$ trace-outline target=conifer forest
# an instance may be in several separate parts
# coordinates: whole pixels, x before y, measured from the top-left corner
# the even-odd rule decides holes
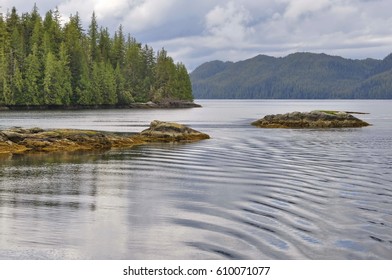
[[[30,13],[19,14],[15,8],[5,15],[0,15],[0,105],[10,106],[125,106],[137,102],[162,102],[166,100],[193,101],[192,88],[187,69],[182,63],[175,63],[164,48],[156,52],[150,46],[142,44],[130,35],[125,33],[121,24],[112,36],[107,28],[99,26],[94,12],[88,27],[84,31],[79,14],[71,15],[67,21],[62,21],[60,13],[58,9],[46,12],[44,16],[40,16],[39,9],[35,5]]]

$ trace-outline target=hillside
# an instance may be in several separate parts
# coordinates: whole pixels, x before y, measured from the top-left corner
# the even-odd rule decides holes
[[[387,99],[392,98],[392,54],[381,60],[370,59],[360,60],[347,59],[337,56],[332,56],[324,54],[302,53],[294,53],[282,58],[277,58],[263,55],[259,55],[253,58],[235,63],[216,61],[204,63],[192,72],[190,76],[192,83],[194,97],[201,99],[206,98],[227,99],[268,99],[272,98],[291,99],[331,99],[356,98],[367,99],[378,98]]]

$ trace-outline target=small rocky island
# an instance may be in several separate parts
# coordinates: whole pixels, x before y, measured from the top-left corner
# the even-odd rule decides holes
[[[107,150],[113,148],[126,148],[153,142],[170,142],[193,141],[201,140],[210,138],[208,135],[192,129],[184,125],[169,122],[153,121],[149,128],[139,133],[122,133],[104,132],[89,130],[61,129],[46,130],[39,128],[32,128],[28,129],[18,128],[12,128],[0,131],[0,154],[18,154],[32,152],[64,152],[102,150]]]
[[[295,112],[284,114],[268,115],[263,118],[252,123],[252,125],[263,128],[348,128],[369,126],[369,123],[363,121],[353,116],[352,114],[364,114],[366,113],[354,112],[331,111],[315,110],[317,111],[305,112]]]

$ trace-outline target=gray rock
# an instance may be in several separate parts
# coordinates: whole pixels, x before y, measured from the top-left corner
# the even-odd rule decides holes
[[[259,127],[266,128],[330,128],[353,127],[361,127],[368,126],[369,124],[345,112],[333,111],[313,111],[309,112],[295,112],[284,114],[268,115],[261,119],[252,123],[252,125]]]
[[[145,140],[150,142],[161,141],[189,141],[207,139],[210,137],[208,135],[195,130],[181,124],[170,122],[164,122],[155,120],[150,124],[150,128],[143,131],[140,134]]]
[[[113,148],[128,148],[137,145],[141,145],[150,142],[194,141],[210,138],[207,134],[202,133],[180,124],[156,121],[152,121],[150,128],[141,133],[131,134],[120,134],[87,130],[62,129],[46,130],[38,128],[25,129],[21,128],[13,128],[0,131],[0,154],[9,154],[31,152],[70,152],[84,150],[105,150]]]

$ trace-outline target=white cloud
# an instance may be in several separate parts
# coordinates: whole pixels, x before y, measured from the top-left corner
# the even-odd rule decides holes
[[[224,6],[216,6],[206,15],[205,20],[206,30],[208,34],[215,38],[216,41],[221,41],[225,43],[237,43],[242,41],[249,37],[253,32],[253,28],[248,25],[251,20],[251,16],[244,6],[237,6],[233,0]]]
[[[53,9],[61,3],[65,1],[63,0],[44,1],[42,0],[31,1],[21,0],[0,0],[0,11],[1,11],[5,14],[13,8],[11,7],[16,7],[18,13],[30,12],[33,8],[35,3],[36,3],[38,8],[41,13],[46,13],[48,10]]]
[[[94,3],[94,10],[96,14],[97,17],[102,19],[104,18],[111,17],[115,17],[113,18],[119,17],[128,10],[129,10],[129,6],[133,4],[134,5],[142,1],[132,1],[120,0],[116,0],[106,1],[103,0],[99,1],[93,1]],[[90,9],[91,11],[91,6]]]
[[[284,18],[294,20],[299,18],[300,17],[310,15],[316,12],[322,11],[323,10],[331,6],[333,1],[331,0],[296,0],[294,1],[290,0],[286,0],[287,6],[286,13],[285,11]]]
[[[261,53],[269,55],[282,56],[297,51],[322,52],[354,58],[363,58],[368,57],[381,58],[392,52],[392,18],[390,14],[392,7],[392,0],[276,0],[272,1],[264,0],[203,0],[195,1],[173,0],[58,0],[51,1],[37,0],[30,1],[20,0],[0,0],[1,11],[5,12],[15,5],[19,12],[31,11],[35,1],[42,13],[57,6],[66,17],[78,11],[86,28],[89,24],[92,12],[96,12],[99,24],[109,28],[112,32],[122,23],[125,32],[129,32],[140,41],[152,45],[156,50],[165,47],[176,61],[182,61],[191,69],[208,60],[218,59],[225,60],[234,60],[245,59]]]
[[[171,11],[175,9],[175,0],[167,0],[163,1],[159,0],[145,0],[143,1],[128,1],[132,2],[130,8],[127,12],[124,18],[124,23],[130,23],[126,25],[128,25],[130,30],[136,32],[141,31],[145,29],[153,28],[163,23],[168,20],[167,16],[169,15]]]

